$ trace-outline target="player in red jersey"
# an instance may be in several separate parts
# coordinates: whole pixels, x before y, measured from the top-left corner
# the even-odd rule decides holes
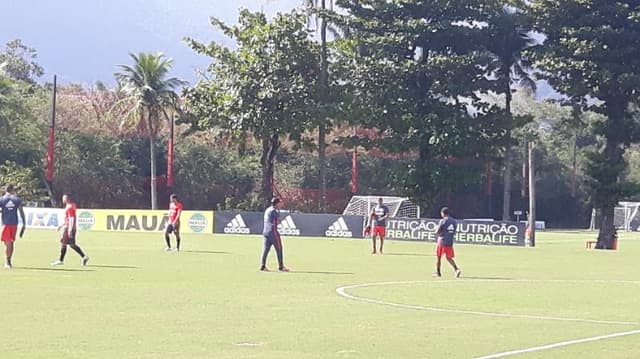
[[[81,262],[82,266],[86,266],[89,260],[89,258],[76,243],[76,229],[77,223],[76,210],[77,206],[69,194],[64,194],[62,198],[63,203],[65,206],[64,224],[59,227],[58,230],[63,229],[62,237],[60,241],[61,243],[61,250],[59,259],[51,264],[54,266],[58,266],[63,265],[67,250],[67,246],[71,247],[76,252],[81,256],[82,260]]]
[[[378,204],[372,211],[370,215],[369,222],[368,231],[366,232],[371,232],[372,240],[373,247],[372,254],[377,254],[376,245],[376,237],[380,238],[380,244],[379,253],[383,255],[383,248],[384,240],[386,233],[386,222],[389,216],[390,212],[389,208],[385,204],[384,206],[383,198],[378,198]]]
[[[169,217],[169,221],[166,227],[165,234],[166,247],[165,251],[171,251],[170,234],[174,233],[176,240],[176,251],[180,251],[180,245],[181,239],[179,230],[180,228],[180,216],[183,210],[183,205],[178,199],[176,194],[171,194],[170,196]]]

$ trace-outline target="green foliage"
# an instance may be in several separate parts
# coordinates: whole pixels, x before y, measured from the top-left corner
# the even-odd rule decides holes
[[[76,133],[68,131],[58,131],[56,146],[56,163],[54,183],[55,196],[59,198],[63,193],[72,192],[80,205],[89,208],[140,208],[143,197],[141,190],[140,177],[135,175],[136,167],[126,159],[126,140],[110,137],[101,137]]]
[[[312,112],[315,106],[316,88],[319,71],[317,63],[318,49],[310,37],[305,16],[299,13],[281,14],[269,22],[264,14],[242,10],[237,25],[231,27],[212,17],[212,25],[238,43],[238,49],[232,50],[213,42],[206,45],[192,39],[187,39],[188,44],[197,52],[211,57],[213,61],[208,70],[208,78],[203,78],[196,87],[187,91],[187,101],[198,118],[194,124],[203,130],[219,125],[238,138],[248,131],[260,140],[267,138],[273,133],[284,134],[295,140],[300,140],[302,133],[309,128],[314,117]]]
[[[264,14],[243,10],[240,14],[238,24],[231,27],[212,17],[212,25],[237,43],[237,49],[232,50],[213,42],[207,45],[188,38],[187,43],[197,52],[211,57],[213,61],[208,70],[207,77],[203,78],[195,88],[186,91],[187,102],[193,115],[191,124],[196,129],[222,128],[235,143],[244,142],[248,134],[254,136],[262,146],[261,162],[262,168],[262,200],[271,196],[271,182],[275,157],[280,146],[279,135],[285,135],[293,141],[300,142],[305,131],[313,127],[318,105],[319,51],[306,28],[306,16],[301,13],[280,14],[269,21]]]
[[[496,2],[476,1],[427,1],[360,2],[344,0],[337,3],[351,13],[341,21],[353,31],[352,38],[344,41],[340,47],[350,71],[348,76],[355,103],[352,109],[355,124],[379,130],[381,138],[370,143],[396,153],[415,153],[418,158],[398,172],[395,179],[405,194],[411,196],[424,203],[430,202],[437,194],[452,190],[476,179],[480,176],[461,172],[446,162],[446,158],[480,158],[494,155],[503,141],[505,119],[501,117],[498,109],[480,101],[478,94],[489,90],[493,86],[486,72],[492,62],[485,49],[486,32],[477,26],[468,26],[463,23],[486,22],[492,9],[499,9]]]
[[[9,77],[13,79],[29,83],[34,84],[37,78],[41,77],[44,73],[44,69],[37,63],[37,51],[33,48],[24,45],[20,39],[15,39],[6,43],[5,51],[0,54],[0,75]]]
[[[256,156],[239,156],[236,151],[219,150],[191,142],[184,141],[179,143],[176,147],[176,155],[175,172],[176,182],[175,189],[179,194],[184,203],[188,203],[190,208],[210,209],[225,208],[231,209],[240,206],[245,206],[249,209],[255,209],[259,207],[252,207],[251,198],[255,190],[254,186],[259,178],[259,171],[260,165]]]
[[[42,161],[44,150],[45,125],[43,120],[47,99],[43,90],[36,86],[20,81],[0,76],[0,159],[14,163],[19,168],[30,169],[35,178],[40,178],[42,174]]]
[[[637,184],[625,182],[623,176],[626,166],[623,153],[630,144],[640,141],[640,126],[633,115],[632,104],[638,100],[637,91],[640,85],[640,24],[635,17],[637,13],[637,3],[633,1],[620,1],[539,0],[531,2],[530,8],[538,29],[546,35],[545,46],[535,54],[536,64],[556,90],[570,98],[572,102],[606,116],[606,120],[595,124],[592,129],[593,133],[604,138],[604,145],[596,152],[589,155],[589,163],[587,167],[588,183],[593,204],[603,212],[601,223],[598,248],[609,247],[613,232],[613,207],[619,201],[633,194],[638,188]]]
[[[0,186],[3,186],[0,190],[4,190],[4,185],[10,184],[14,185],[19,196],[27,201],[38,201],[43,200],[39,190],[40,189],[38,177],[34,173],[32,169],[23,167],[11,161],[6,161],[2,164],[0,164]]]

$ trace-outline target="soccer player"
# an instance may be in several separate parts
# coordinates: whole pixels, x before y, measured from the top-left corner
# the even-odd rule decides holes
[[[376,237],[380,238],[380,244],[379,253],[383,255],[383,248],[384,240],[386,233],[386,220],[388,219],[390,211],[388,207],[384,205],[383,198],[379,198],[377,206],[373,209],[370,215],[369,222],[369,226],[372,237],[373,250],[372,254],[377,254],[376,245]]]
[[[265,210],[264,217],[264,224],[263,229],[264,243],[260,271],[268,271],[266,263],[269,252],[272,246],[275,247],[279,267],[279,271],[286,272],[290,270],[284,265],[283,258],[283,251],[281,238],[277,228],[280,215],[278,210],[281,202],[279,198],[273,198],[271,201],[271,206]]]
[[[80,255],[82,266],[86,266],[89,260],[89,258],[76,243],[76,228],[77,222],[76,211],[77,207],[76,204],[72,199],[71,195],[65,193],[62,198],[63,204],[65,205],[64,220],[64,224],[59,227],[58,230],[62,229],[63,231],[61,241],[61,248],[59,260],[52,263],[53,266],[58,266],[63,265],[67,250],[67,246],[71,247],[76,252]]]
[[[179,252],[180,248],[181,239],[180,232],[180,217],[183,210],[183,205],[178,199],[177,194],[171,194],[170,196],[169,217],[169,221],[166,227],[165,234],[166,247],[165,251],[171,251],[170,234],[174,233],[176,240],[176,252]]]
[[[5,269],[12,269],[12,257],[14,249],[14,244],[16,237],[18,223],[18,212],[22,221],[22,226],[19,235],[21,239],[25,230],[26,223],[24,211],[22,204],[22,200],[17,196],[13,185],[9,184],[6,188],[6,193],[0,199],[0,207],[2,223],[1,241],[5,244],[6,250],[6,260],[4,266]]]
[[[437,233],[437,245],[436,254],[437,258],[436,265],[436,272],[432,275],[435,277],[441,277],[441,260],[442,256],[446,256],[447,261],[451,264],[455,271],[455,277],[459,278],[462,273],[454,259],[455,255],[453,247],[454,243],[454,237],[457,227],[457,221],[450,216],[449,208],[443,207],[441,210],[441,219],[437,228],[436,235]]]

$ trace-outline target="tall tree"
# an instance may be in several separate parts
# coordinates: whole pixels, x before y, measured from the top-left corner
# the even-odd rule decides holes
[[[126,100],[135,104],[129,114],[130,118],[141,123],[146,127],[149,144],[151,169],[151,209],[157,209],[156,160],[155,153],[155,140],[161,119],[170,120],[167,115],[167,110],[177,108],[178,96],[176,91],[186,83],[178,78],[168,76],[173,64],[173,60],[160,54],[141,53],[137,55],[130,54],[134,65],[119,65],[120,70],[115,75],[123,93],[127,96]]]
[[[504,122],[496,108],[481,101],[478,94],[490,90],[492,85],[485,72],[491,63],[483,45],[486,34],[480,27],[470,25],[487,21],[488,10],[497,7],[494,1],[375,1],[343,0],[337,4],[350,12],[341,21],[352,30],[351,38],[344,40],[341,46],[350,58],[351,72],[346,80],[353,91],[355,103],[352,118],[364,127],[376,129],[380,136],[375,140],[365,139],[361,144],[366,147],[380,146],[391,152],[404,153],[409,158],[403,171],[399,171],[396,180],[408,195],[429,205],[439,195],[454,191],[466,182],[479,180],[480,174],[471,172],[469,166],[456,165],[456,159],[481,158],[496,149],[493,143],[500,140]]]
[[[206,44],[187,38],[188,44],[197,52],[211,57],[213,61],[205,75],[195,88],[187,90],[187,101],[194,118],[192,125],[197,129],[223,128],[236,142],[244,142],[248,133],[253,135],[262,147],[261,161],[262,173],[262,184],[261,197],[266,200],[273,196],[273,176],[275,160],[281,144],[280,138],[287,134],[290,140],[301,141],[303,133],[313,127],[317,118],[319,79],[320,69],[318,63],[320,56],[318,46],[311,38],[305,14],[300,12],[278,15],[269,21],[264,14],[244,10],[240,13],[238,25],[230,26],[212,17],[212,25],[236,42],[237,48],[232,50],[213,42]]]
[[[590,155],[587,170],[592,202],[599,212],[599,229],[597,249],[612,249],[612,240],[615,234],[614,219],[614,207],[622,199],[638,191],[638,184],[626,182],[622,176],[627,166],[623,156],[630,144],[640,141],[640,127],[634,117],[631,106],[637,99],[640,86],[640,25],[637,1],[534,0],[530,4],[530,10],[534,17],[537,27],[546,37],[543,49],[536,56],[536,65],[554,88],[585,109],[589,109],[606,116],[606,120],[594,127],[594,133],[603,138],[603,144],[599,150]]]
[[[514,118],[511,106],[513,97],[512,86],[515,85],[535,92],[536,85],[530,74],[531,69],[529,61],[522,56],[525,51],[537,45],[537,41],[530,36],[532,29],[530,18],[520,8],[512,6],[506,6],[491,15],[487,26],[488,37],[488,50],[493,54],[495,61],[493,75],[498,83],[497,92],[505,95],[504,109],[507,117],[504,156],[503,155],[504,168],[502,220],[511,220],[511,199],[513,156],[512,132],[514,128]]]
[[[35,83],[36,79],[40,77],[44,74],[44,70],[37,62],[37,51],[33,48],[24,45],[20,39],[15,39],[6,43],[5,51],[0,54],[0,66],[5,76],[18,80],[30,83]]]

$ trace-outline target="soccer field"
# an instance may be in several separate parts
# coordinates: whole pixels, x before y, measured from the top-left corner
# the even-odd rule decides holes
[[[59,251],[55,232],[31,230],[16,244],[15,269],[0,272],[0,302],[2,314],[1,358],[475,358],[513,351],[513,358],[640,358],[640,235],[622,233],[619,252],[586,251],[583,240],[595,238],[593,233],[549,232],[539,234],[538,248],[510,248],[457,245],[456,252],[464,277],[455,281],[448,263],[441,279],[432,279],[434,245],[425,243],[387,242],[384,255],[371,256],[369,241],[284,238],[285,260],[292,273],[258,272],[261,241],[257,236],[184,236],[182,253],[164,253],[162,235],[102,233],[82,233],[78,241],[91,257],[90,266],[81,268],[79,257],[70,250],[64,267],[49,268]],[[276,268],[274,252],[270,257],[270,268]],[[589,341],[572,343],[581,338]]]

